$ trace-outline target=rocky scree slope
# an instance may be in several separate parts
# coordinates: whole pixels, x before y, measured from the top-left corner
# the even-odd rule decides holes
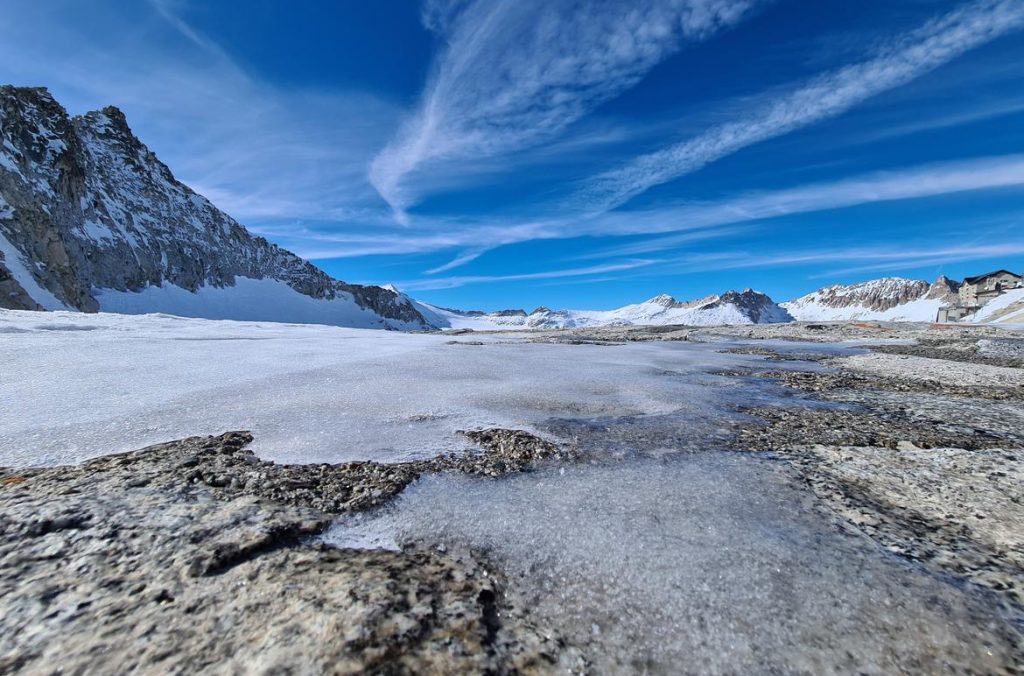
[[[334,279],[302,258],[253,234],[183,183],[132,133],[122,112],[113,106],[72,118],[45,88],[0,87],[0,307],[15,309],[65,309],[93,312],[103,309],[103,291],[135,292],[154,287],[176,287],[187,292],[235,287],[239,278],[274,281],[309,299],[351,306],[345,316],[349,325],[394,328],[430,328],[429,323],[407,300],[385,288],[347,284]],[[294,296],[282,287],[286,298]]]

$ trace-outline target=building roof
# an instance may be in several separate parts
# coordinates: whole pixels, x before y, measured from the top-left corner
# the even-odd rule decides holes
[[[1000,269],[984,274],[971,277],[966,277],[963,282],[970,285],[986,278],[998,275],[1002,273],[1006,273],[1017,277],[1021,277],[1021,275],[1004,269]]]

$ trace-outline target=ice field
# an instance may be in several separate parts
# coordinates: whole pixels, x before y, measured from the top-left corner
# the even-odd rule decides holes
[[[669,414],[688,418],[692,426],[718,427],[736,393],[723,379],[706,376],[706,372],[750,362],[751,357],[718,353],[715,346],[672,343],[637,343],[619,346],[532,344],[515,337],[429,335],[320,326],[190,319],[161,315],[0,312],[0,362],[4,363],[0,388],[0,464],[11,466],[66,463],[181,437],[248,429],[255,434],[254,449],[266,458],[287,462],[398,461],[467,448],[455,431],[475,427],[531,428],[552,418],[591,419],[613,416]]]
[[[762,357],[721,352],[722,343],[642,342],[619,345],[531,343],[526,335],[413,334],[322,326],[185,319],[164,315],[124,316],[0,311],[0,466],[66,463],[186,436],[250,429],[258,455],[281,462],[398,461],[470,448],[457,431],[485,426],[527,429],[578,446],[584,461],[495,480],[448,474],[423,476],[381,509],[341,519],[325,538],[339,546],[396,548],[414,542],[467,547],[482,553],[510,579],[511,600],[585,650],[598,673],[824,673],[866,668],[875,674],[901,668],[927,672],[965,663],[982,672],[1001,664],[983,601],[900,559],[823,509],[789,466],[763,455],[722,451],[738,424],[751,422],[736,409],[754,405],[813,405],[770,381],[716,376],[713,372],[762,361]],[[849,351],[857,347],[779,343],[777,349]]]
[[[892,673],[896,664],[931,674],[966,656],[982,673],[999,665],[990,652],[989,619],[979,600],[929,576],[823,513],[784,465],[748,455],[709,452],[562,468],[514,476],[500,481],[458,476],[423,476],[389,506],[342,521],[326,539],[339,545],[390,548],[415,541],[463,544],[487,553],[511,579],[514,599],[550,626],[557,627],[594,660],[595,673],[832,673],[836,672]]]

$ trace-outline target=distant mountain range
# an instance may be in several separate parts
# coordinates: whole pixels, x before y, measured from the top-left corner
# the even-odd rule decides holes
[[[525,328],[569,328],[607,325],[672,324],[706,325],[849,320],[934,321],[939,307],[955,301],[958,284],[941,276],[935,283],[892,277],[857,284],[829,286],[781,305],[751,288],[684,302],[667,295],[608,311],[534,309],[492,312],[452,310],[416,301],[393,287],[353,285],[335,279],[305,260],[255,235],[185,185],[132,133],[122,112],[112,107],[72,118],[46,89],[0,86],[0,309],[107,311],[132,314],[156,312],[194,317],[327,324],[356,327],[413,330],[455,328],[492,329]],[[1009,295],[973,318],[980,321],[1024,321],[1024,298]]]
[[[681,302],[668,295],[661,295],[644,302],[609,311],[557,310],[541,307],[528,313],[523,310],[508,310],[492,313],[453,310],[420,303],[421,313],[427,315],[435,323],[454,328],[492,329],[501,328],[529,328],[546,329],[573,328],[612,325],[660,325],[679,324],[700,325],[774,323],[792,321],[792,317],[768,296],[750,289],[741,292],[731,291],[697,300]]]
[[[767,295],[748,289],[686,302],[677,301],[671,296],[661,295],[644,302],[609,311],[553,310],[543,307],[528,313],[521,309],[505,310],[497,312],[465,311],[437,307],[419,302],[420,310],[434,324],[453,328],[494,329],[519,328],[569,328],[608,325],[659,325],[676,324],[701,325],[776,323],[794,321],[935,321],[939,307],[956,304],[958,283],[942,276],[934,282],[893,277],[887,277],[856,284],[828,286],[794,300],[777,304]],[[1024,321],[1024,290],[1013,290],[986,306],[975,315],[964,320],[977,322]]]

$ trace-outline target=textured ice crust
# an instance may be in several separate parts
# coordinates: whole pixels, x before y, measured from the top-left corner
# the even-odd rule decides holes
[[[451,336],[407,334],[306,325],[201,320],[159,315],[128,316],[0,311],[0,399],[0,465],[17,466],[63,463],[191,435],[214,434],[230,429],[249,429],[256,435],[255,450],[269,459],[291,462],[396,461],[466,448],[455,430],[477,427],[535,428],[550,419],[596,420],[619,416],[670,415],[686,419],[690,438],[712,435],[728,417],[727,407],[744,393],[706,372],[749,363],[758,357],[716,353],[722,346],[681,343],[638,343],[619,346],[533,344],[497,337],[482,338],[485,344],[451,344]]]
[[[492,481],[453,476],[425,476],[404,492],[393,506],[335,527],[327,539],[342,546],[395,548],[414,541],[467,543],[486,552],[511,576],[516,600],[587,648],[597,673],[891,673],[905,670],[934,673],[952,664],[985,672],[999,665],[1000,656],[987,653],[992,642],[969,597],[891,557],[866,538],[841,532],[817,511],[781,465],[747,456],[712,453],[610,464],[568,467]]]
[[[710,451],[729,431],[734,403],[758,404],[779,396],[773,387],[709,374],[761,361],[762,357],[717,352],[728,344],[634,343],[619,346],[532,344],[501,337],[451,339],[450,335],[415,335],[320,326],[198,320],[158,315],[134,316],[0,311],[0,466],[63,463],[185,436],[248,428],[256,434],[258,453],[279,461],[397,460],[465,447],[453,431],[478,426],[533,428],[579,442],[592,461],[495,480],[433,475],[407,489],[391,507],[338,526],[329,539],[345,546],[395,547],[413,541],[465,543],[485,551],[512,577],[514,600],[585,648],[596,673],[877,673],[994,672],[1007,661],[1005,642],[993,641],[969,596],[891,557],[866,538],[843,533],[811,503],[810,493],[796,486],[786,466],[746,455]]]

